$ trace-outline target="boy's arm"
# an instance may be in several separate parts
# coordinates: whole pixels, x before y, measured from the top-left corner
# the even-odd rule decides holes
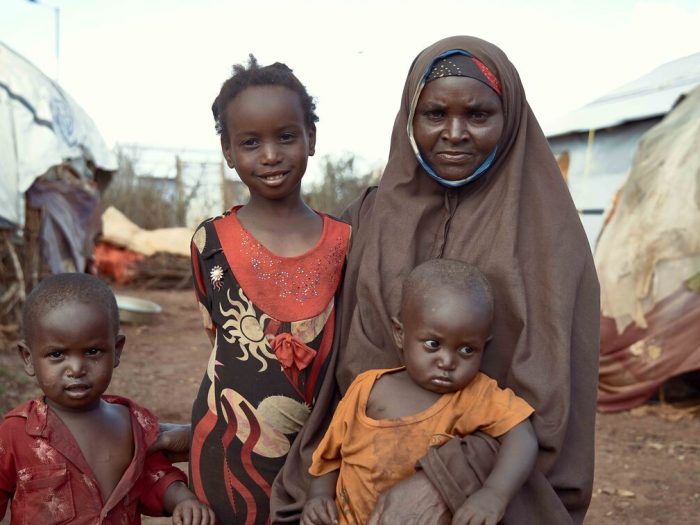
[[[314,476],[311,481],[307,500],[304,506],[300,524],[303,525],[331,525],[337,523],[338,514],[335,504],[335,490],[340,470],[336,469],[320,476]]]
[[[182,481],[176,481],[169,485],[164,495],[163,504],[164,509],[167,513],[172,515],[173,524],[178,525],[184,524],[193,525],[214,525],[216,519],[213,511],[208,505],[201,503]]]
[[[483,487],[470,496],[464,504],[458,509],[453,518],[452,524],[465,523],[475,517],[480,517],[481,521],[477,518],[476,523],[495,524],[502,518],[508,504],[529,476],[534,466],[538,451],[538,442],[531,423],[528,419],[518,424],[500,438],[501,444],[494,468],[485,481]]]

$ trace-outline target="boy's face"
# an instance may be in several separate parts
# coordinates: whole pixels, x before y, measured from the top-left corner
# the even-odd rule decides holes
[[[229,167],[234,168],[253,196],[258,195],[270,200],[282,199],[297,192],[306,169],[309,156],[314,154],[315,142],[315,127],[308,128],[298,94],[287,87],[264,85],[247,87],[226,105],[224,117],[229,140],[221,139],[222,149]]]
[[[478,301],[468,297],[462,292],[443,286],[420,298],[417,294],[411,295],[404,304],[401,314],[402,322],[392,318],[395,343],[402,352],[407,372],[414,382],[427,390],[442,394],[459,390],[469,384],[479,371],[483,352],[491,334],[491,313]]]
[[[35,376],[40,387],[45,394],[48,405],[59,410],[86,411],[99,405],[100,397],[110,384],[113,370],[118,364],[125,339],[123,335],[116,335],[107,309],[96,304],[86,304],[75,301],[68,301],[35,320],[31,336],[26,342],[21,343],[19,349],[28,375]]]

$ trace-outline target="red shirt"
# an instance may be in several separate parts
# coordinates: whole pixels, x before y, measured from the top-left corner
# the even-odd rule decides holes
[[[106,502],[104,501],[96,478],[83,456],[74,437],[56,414],[48,408],[43,398],[27,402],[7,414],[0,426],[0,520],[4,517],[8,502],[11,498],[11,524],[26,523],[48,525],[69,522],[76,525],[137,525],[141,524],[140,513],[156,516],[163,515],[163,495],[171,483],[186,480],[184,473],[175,467],[160,453],[146,455],[147,448],[155,441],[158,431],[157,419],[152,413],[124,398],[116,396],[102,396],[106,402],[122,404],[130,410],[135,452],[132,461]]]

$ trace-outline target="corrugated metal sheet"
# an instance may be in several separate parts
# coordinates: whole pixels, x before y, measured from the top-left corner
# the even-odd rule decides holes
[[[587,131],[591,129],[601,129],[619,125],[626,122],[649,118],[666,114],[675,104],[679,98],[700,84],[700,52],[662,65],[648,74],[613,91],[577,110],[563,117],[547,127],[546,134],[551,137],[573,132]]]

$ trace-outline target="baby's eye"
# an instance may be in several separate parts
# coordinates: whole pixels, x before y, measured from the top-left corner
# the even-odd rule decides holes
[[[58,360],[62,358],[63,357],[63,353],[60,351],[54,351],[48,354],[47,353],[47,357],[52,360]]]
[[[90,349],[86,351],[86,355],[89,356],[97,356],[101,354],[102,352],[103,351],[97,348],[90,348]]]
[[[474,351],[471,347],[467,346],[465,346],[459,349],[459,353],[462,355],[470,355],[475,352]]]
[[[427,340],[425,341],[424,342],[424,346],[429,350],[433,351],[438,349],[440,345],[438,344],[440,343],[434,340]]]

